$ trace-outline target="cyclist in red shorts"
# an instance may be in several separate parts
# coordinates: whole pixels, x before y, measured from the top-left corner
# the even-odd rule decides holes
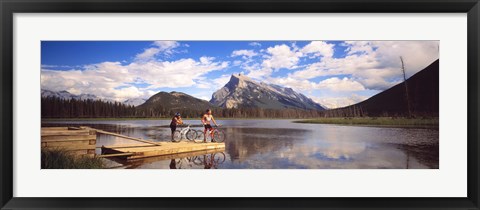
[[[208,130],[212,131],[213,129],[212,125],[211,127],[211,122],[213,122],[217,127],[218,125],[215,120],[210,109],[207,109],[205,114],[202,117],[202,121],[201,119],[203,126],[204,124],[204,143],[206,143],[206,138],[207,132]],[[214,133],[212,132],[210,133],[212,141],[213,142],[215,142],[213,138]]]

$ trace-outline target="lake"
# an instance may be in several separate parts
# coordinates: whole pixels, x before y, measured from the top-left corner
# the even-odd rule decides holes
[[[196,154],[189,157],[181,156],[168,159],[157,157],[128,162],[113,159],[105,161],[110,168],[169,169],[323,169],[426,169],[439,167],[439,133],[438,128],[400,128],[378,127],[294,123],[293,120],[240,120],[217,120],[226,135],[225,147],[224,151],[207,154]],[[149,139],[155,141],[170,141],[170,120],[121,120],[117,121],[77,120],[69,121],[43,121],[41,126],[87,126],[134,137]],[[131,144],[136,142],[116,137],[98,134],[97,139],[97,146],[120,144]],[[200,125],[200,120],[184,120],[185,124]],[[193,129],[204,129],[198,126]],[[96,153],[101,153],[99,148]]]

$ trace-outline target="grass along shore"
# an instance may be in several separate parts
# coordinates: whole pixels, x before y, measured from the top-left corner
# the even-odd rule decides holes
[[[101,158],[90,157],[86,156],[78,156],[72,154],[68,151],[60,149],[41,149],[41,168],[44,169],[99,169],[106,168]]]
[[[439,123],[439,118],[403,118],[381,117],[363,117],[359,118],[322,118],[308,119],[293,121],[299,123],[325,124],[353,125],[379,126],[396,127],[438,127]]]

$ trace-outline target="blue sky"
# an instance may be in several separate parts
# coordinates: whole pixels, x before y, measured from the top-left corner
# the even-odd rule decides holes
[[[365,99],[400,82],[402,77],[401,73],[399,55],[404,58],[407,70],[407,76],[411,76],[438,58],[439,43],[434,41],[224,41],[43,41],[41,50],[42,78],[41,88],[55,91],[66,90],[74,94],[89,93],[104,98],[122,101],[131,98],[146,98],[160,91],[180,91],[209,101],[213,92],[219,89],[227,82],[231,74],[242,73],[258,81],[286,86],[304,94],[323,105],[331,108],[349,105]]]

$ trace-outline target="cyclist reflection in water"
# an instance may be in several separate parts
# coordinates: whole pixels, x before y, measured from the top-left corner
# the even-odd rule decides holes
[[[170,169],[177,169],[176,164],[176,163],[175,159],[171,159],[170,166],[169,164]]]
[[[204,169],[211,169],[213,167],[215,163],[214,162],[213,155],[210,155],[211,158],[208,158],[208,155],[204,155]]]
[[[210,109],[207,109],[205,114],[203,115],[201,120],[203,125],[204,125],[204,138],[203,142],[206,143],[206,139],[207,131],[212,131],[210,132],[211,138],[211,142],[215,142],[216,141],[212,138],[214,137],[213,128],[211,125],[211,122],[213,122],[217,127],[218,125],[215,120]]]

